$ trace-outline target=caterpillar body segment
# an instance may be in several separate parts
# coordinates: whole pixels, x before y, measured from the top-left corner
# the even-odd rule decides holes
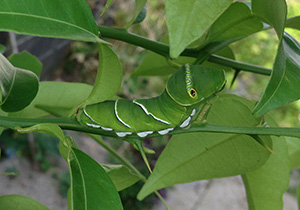
[[[166,89],[160,96],[148,99],[138,99],[132,100],[120,99],[113,101],[107,101],[87,106],[80,109],[77,115],[77,119],[82,125],[97,129],[102,129],[106,131],[114,132],[119,137],[124,137],[132,135],[136,135],[142,138],[155,132],[164,135],[168,133],[177,127],[182,128],[187,128],[196,117],[206,100],[221,90],[225,84],[225,78],[224,71],[219,69],[214,69],[198,65],[193,65],[186,64],[169,78]]]

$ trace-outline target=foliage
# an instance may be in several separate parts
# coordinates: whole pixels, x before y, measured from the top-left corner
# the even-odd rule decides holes
[[[268,112],[277,112],[279,107],[286,106],[300,99],[300,45],[296,38],[285,31],[285,27],[300,31],[299,14],[294,14],[287,19],[288,10],[285,0],[253,0],[248,4],[230,0],[172,1],[164,0],[166,23],[158,26],[166,28],[168,41],[163,43],[148,39],[130,32],[131,28],[141,26],[147,19],[147,7],[152,1],[135,1],[134,11],[126,15],[128,21],[119,28],[97,25],[86,1],[82,0],[63,1],[59,0],[46,1],[38,0],[9,0],[0,9],[0,31],[10,31],[28,35],[69,39],[84,42],[92,42],[88,46],[94,46],[99,54],[97,75],[93,86],[82,83],[54,82],[39,82],[42,65],[34,56],[26,52],[11,55],[8,59],[0,53],[0,71],[1,103],[0,118],[1,134],[3,129],[12,129],[20,133],[42,133],[59,139],[59,152],[68,164],[70,176],[70,186],[67,195],[69,209],[122,209],[128,207],[123,206],[118,191],[128,190],[136,183],[142,184],[141,190],[135,194],[140,201],[153,192],[168,207],[158,190],[175,184],[238,175],[242,176],[246,189],[249,209],[254,210],[283,209],[282,196],[287,189],[290,170],[299,166],[300,144],[300,127],[279,127]],[[106,38],[122,41],[128,45],[141,47],[149,52],[130,55],[140,61],[132,76],[168,76],[172,74],[178,81],[186,79],[188,84],[193,78],[176,77],[177,70],[184,64],[210,66],[209,69],[226,69],[227,80],[233,75],[232,83],[239,83],[235,79],[240,72],[247,72],[252,75],[265,75],[266,87],[256,103],[249,100],[254,98],[250,90],[241,98],[230,93],[230,80],[223,91],[214,98],[210,97],[210,87],[203,93],[205,102],[201,103],[199,117],[194,117],[191,125],[184,129],[177,127],[168,131],[171,138],[158,158],[153,171],[145,153],[149,156],[153,151],[143,146],[143,139],[130,134],[126,138],[118,137],[132,144],[140,153],[151,174],[146,177],[131,163],[102,140],[101,136],[116,137],[116,133],[112,130],[125,125],[115,113],[117,109],[105,110],[107,119],[113,126],[100,130],[96,124],[86,126],[77,116],[85,112],[85,107],[114,100],[121,86],[123,75],[122,63],[125,67],[128,57],[119,59],[120,54],[113,52],[119,42],[107,43]],[[239,45],[245,42],[250,49],[255,43],[246,37],[259,35],[271,30],[275,31],[276,36],[271,43],[277,47],[270,59],[274,58],[274,62],[258,60],[256,65],[235,60],[244,56],[237,56],[231,48],[245,50]],[[70,137],[65,135],[63,130],[73,130],[87,133],[114,157],[119,160],[119,164],[109,165],[99,164],[80,149]],[[19,195],[7,195],[0,197],[0,208],[13,209],[17,205],[32,209],[48,209],[30,198]],[[47,170],[47,162],[43,162],[51,144],[39,144],[37,158]],[[150,129],[148,137],[154,138],[150,141],[159,141],[160,135]],[[109,0],[101,13],[105,16],[114,2]],[[172,91],[182,94],[179,82],[172,85]],[[93,110],[92,115],[85,114],[92,122],[101,111]],[[10,139],[11,144],[17,143],[21,152],[28,142],[23,143]],[[148,101],[153,110],[163,110],[161,105]],[[173,109],[174,117],[178,111],[169,102],[163,101]],[[250,87],[257,87],[257,80],[251,80]],[[142,123],[138,116],[131,120],[138,124]],[[206,88],[213,83],[208,80],[204,83]],[[264,53],[264,49],[258,49],[258,56]],[[151,114],[143,108],[145,112],[144,118]],[[62,186],[68,182],[66,177]],[[179,97],[175,102],[183,100]],[[6,130],[2,135],[8,135]],[[248,54],[248,50],[241,54]],[[2,46],[0,52],[4,51]]]

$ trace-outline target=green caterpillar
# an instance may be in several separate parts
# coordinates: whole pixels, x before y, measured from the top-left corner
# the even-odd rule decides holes
[[[175,73],[169,79],[164,92],[160,96],[148,99],[138,99],[132,100],[120,99],[113,101],[107,101],[87,106],[79,110],[77,115],[77,119],[82,125],[97,129],[114,132],[117,136],[122,137],[135,134],[142,138],[157,131],[161,135],[165,135],[176,127],[185,128],[194,120],[207,99],[212,96],[217,92],[221,91],[225,84],[225,75],[223,70],[210,68],[205,66],[185,64]]]

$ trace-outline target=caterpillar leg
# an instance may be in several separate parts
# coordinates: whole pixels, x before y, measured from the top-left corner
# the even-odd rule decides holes
[[[212,105],[210,102],[205,102],[205,103],[201,108],[196,119],[197,122],[206,122],[207,117],[210,109]]]

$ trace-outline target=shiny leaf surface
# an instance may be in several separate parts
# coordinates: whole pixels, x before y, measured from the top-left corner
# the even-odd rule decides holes
[[[50,37],[96,42],[102,42],[102,40],[98,38],[98,29],[88,4],[83,0],[74,0],[70,1],[56,0],[47,1],[43,0],[6,0],[1,2],[0,13],[0,31],[12,31],[18,33],[39,36],[46,37]]]
[[[181,183],[185,183],[199,180],[230,176],[246,173],[262,166],[269,158],[271,152],[268,151],[249,136],[230,134],[192,133],[173,136],[160,156],[152,173],[138,195],[139,200],[143,198],[155,190],[168,186]],[[213,104],[207,118],[208,123],[212,124],[236,126],[245,126],[250,127],[259,125],[260,119],[254,118],[251,113],[252,103],[244,99],[231,95],[227,95],[219,98]],[[271,142],[270,137],[261,137],[269,146]]]
[[[208,27],[229,7],[233,0],[192,0],[188,1],[176,0],[167,0],[165,1],[167,20],[167,25],[169,34],[170,52],[170,58],[177,58],[184,49],[190,44],[202,36],[205,32]]]

